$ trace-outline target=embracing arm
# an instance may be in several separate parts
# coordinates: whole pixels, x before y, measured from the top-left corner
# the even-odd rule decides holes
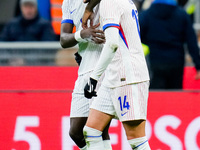
[[[68,23],[64,23],[62,24],[61,25],[61,32],[60,39],[60,43],[63,48],[73,47],[74,46],[78,43],[75,39],[73,32],[72,34],[73,28],[73,24]]]
[[[89,2],[86,8],[86,10],[92,11],[93,8],[99,3],[100,3],[101,0],[84,0],[84,4],[85,3]]]
[[[93,71],[91,75],[89,80],[84,89],[84,94],[86,98],[91,98],[94,96],[96,96],[96,90],[95,92],[97,82],[106,69],[113,59],[117,50],[119,46],[119,39],[120,41],[119,32],[119,25],[121,16],[123,12],[122,11],[118,5],[113,1],[109,1],[103,1],[101,2],[100,11],[101,21],[104,31],[104,32],[106,38],[106,42],[104,46],[99,59],[96,66]],[[110,9],[105,9],[105,8],[109,8]]]
[[[92,74],[91,73],[91,78],[96,79],[94,80],[99,80],[100,76],[103,74],[107,67],[110,63],[115,55],[115,53],[119,46],[119,29],[115,27],[110,27],[105,30],[105,32],[106,42],[104,46],[99,60]]]
[[[89,2],[86,7],[82,20],[82,26],[83,28],[87,28],[87,23],[89,19],[90,21],[90,26],[93,26],[93,18],[94,20],[93,8],[99,3],[100,3],[101,0],[84,0],[84,4],[85,3]]]
[[[95,88],[96,89],[97,82],[106,69],[108,65],[109,65],[113,58],[117,49],[118,49],[119,41],[119,32],[118,28],[112,27],[110,27],[105,30],[106,42],[101,53],[99,60],[96,66],[91,75],[89,80],[84,89],[84,93],[85,97],[90,99],[91,98],[94,96],[98,96],[96,94]]]
[[[75,32],[77,33],[72,33],[73,28],[73,24],[67,23],[63,23],[61,26],[61,31],[60,42],[62,47],[65,48],[71,47],[76,45],[79,42],[87,42],[86,38],[87,39],[92,39],[90,40],[97,44],[101,44],[105,42],[105,37],[103,31],[97,29],[99,25],[94,26],[86,29],[82,29],[82,30]]]

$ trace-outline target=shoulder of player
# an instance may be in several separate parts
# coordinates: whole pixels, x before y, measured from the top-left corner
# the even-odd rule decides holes
[[[66,10],[66,9],[70,11],[71,13],[73,11],[74,13],[74,10],[79,10],[79,7],[80,9],[83,5],[84,7],[84,4],[82,0],[64,0],[62,6],[62,10]]]
[[[123,3],[121,1],[117,0],[101,0],[100,5],[100,9],[103,10],[109,11],[113,9],[121,9],[121,6],[119,6]]]
[[[62,9],[69,9],[73,6],[71,5],[74,5],[74,1],[72,0],[63,0],[62,7]]]

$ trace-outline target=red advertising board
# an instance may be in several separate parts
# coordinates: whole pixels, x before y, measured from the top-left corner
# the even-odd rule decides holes
[[[193,90],[195,89],[200,90],[200,80],[195,80],[196,70],[194,67],[185,67],[184,72],[183,85],[183,89],[189,90]]]
[[[0,90],[72,90],[74,86],[74,83],[77,77],[77,72],[78,68],[76,67],[0,67]]]
[[[1,109],[0,118],[0,149],[3,150],[58,150],[78,150],[68,136],[69,124],[69,116],[71,93],[46,93],[0,93],[0,111]],[[200,93],[169,92],[151,92],[150,95],[148,109],[148,113],[147,134],[152,150],[200,150],[200,102],[199,104],[200,97]],[[118,121],[114,121],[110,129],[110,132],[113,145],[113,149],[120,150],[125,150],[130,149],[125,137],[122,133],[122,126]]]
[[[74,83],[77,77],[77,72],[78,68],[76,67],[0,67],[0,90],[65,90],[67,89],[72,90],[74,86]],[[184,73],[183,88],[187,90],[192,90],[196,89],[200,90],[200,80],[195,80],[195,77],[196,71],[194,67],[185,67]]]
[[[153,150],[159,150],[157,149],[166,150],[199,150],[200,148],[200,102],[199,104],[200,98],[200,92],[151,92],[149,97],[148,114],[149,125],[147,129],[149,138],[150,136],[150,143]]]
[[[9,72],[5,72],[6,68],[0,68],[1,73],[0,96],[0,150],[78,150],[78,149],[71,140],[68,135],[71,94],[74,83],[77,76],[77,68],[63,68],[39,67],[32,68],[27,67],[23,68],[8,68]],[[147,136],[152,150],[200,150],[200,92],[190,92],[186,91],[180,92],[166,92],[150,92],[148,107]],[[120,122],[113,120],[109,131],[110,133],[112,144],[114,150],[129,150],[130,148],[128,144],[122,127]]]

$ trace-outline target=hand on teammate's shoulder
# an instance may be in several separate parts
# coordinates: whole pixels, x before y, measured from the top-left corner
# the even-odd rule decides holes
[[[99,25],[98,23],[97,25],[90,27],[86,29],[83,29],[81,32],[81,36],[84,40],[85,39],[90,42],[92,41],[93,42],[96,44],[101,44],[105,43],[106,39],[105,41],[105,36],[103,31],[98,29]]]

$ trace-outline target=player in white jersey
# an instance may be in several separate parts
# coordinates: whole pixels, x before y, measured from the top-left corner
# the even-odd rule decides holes
[[[101,150],[103,146],[101,134],[104,129],[111,119],[116,115],[122,123],[126,132],[127,138],[132,149],[137,150],[150,150],[149,144],[145,134],[145,127],[147,110],[147,106],[149,87],[149,75],[143,51],[140,38],[137,10],[132,0],[101,0],[100,5],[100,18],[102,27],[105,33],[106,41],[97,65],[92,73],[88,82],[85,87],[84,91],[86,97],[96,96],[94,93],[97,82],[105,70],[105,76],[102,84],[92,105],[86,125],[84,128],[84,133],[87,145],[89,150]]]
[[[63,2],[62,9],[63,15],[61,29],[61,35],[60,42],[63,48],[67,48],[72,46],[79,45],[79,49],[76,55],[77,62],[80,64],[78,74],[78,78],[76,81],[73,93],[72,94],[71,110],[70,115],[70,130],[69,132],[70,136],[76,144],[81,150],[86,150],[86,144],[83,135],[83,128],[86,122],[89,112],[89,100],[86,98],[84,96],[83,90],[88,78],[93,70],[100,55],[102,48],[102,44],[99,43],[105,43],[105,38],[103,33],[104,32],[98,29],[98,25],[87,29],[82,29],[81,24],[81,19],[86,6],[81,0],[64,0]],[[104,143],[105,147],[104,150],[112,150],[111,146],[108,133],[108,128],[106,128],[104,134]],[[98,6],[94,10],[96,14],[97,21],[99,22]],[[76,26],[76,30],[75,35],[72,31],[74,26]]]

